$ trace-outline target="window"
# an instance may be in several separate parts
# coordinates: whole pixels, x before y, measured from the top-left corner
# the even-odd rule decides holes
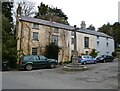
[[[72,31],[71,30],[71,35],[74,36],[74,32]]]
[[[97,46],[99,46],[99,41],[97,41]]]
[[[39,24],[37,23],[33,23],[33,27],[31,28],[35,29],[39,29]]]
[[[109,52],[105,52],[108,54],[109,54]]]
[[[74,38],[71,38],[71,44],[74,44]]]
[[[23,57],[22,57],[24,61],[30,61],[31,59],[31,57],[29,56],[25,56]]]
[[[58,28],[53,28],[53,32],[55,33],[59,33],[59,32]]]
[[[85,48],[89,48],[89,37],[84,37],[84,46]]]
[[[109,45],[107,42],[106,44],[107,48]]]
[[[97,36],[97,39],[99,39],[99,36]]]
[[[71,55],[74,55],[74,50],[71,50]]]
[[[33,56],[34,61],[39,60],[40,60],[38,56]]]
[[[57,46],[58,42],[58,36],[56,35],[52,35],[52,42],[54,42]]]
[[[40,58],[40,60],[46,60],[47,58],[43,56],[39,56]]]
[[[33,40],[38,40],[38,32],[33,32]]]
[[[37,49],[39,48],[32,48],[32,55],[37,55]]]
[[[106,40],[108,40],[108,37],[106,37]]]

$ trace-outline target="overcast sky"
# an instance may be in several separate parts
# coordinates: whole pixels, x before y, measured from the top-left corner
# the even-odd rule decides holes
[[[100,27],[104,24],[107,24],[108,21],[110,24],[114,24],[113,23],[118,21],[118,3],[120,0],[29,0],[35,2],[37,7],[39,5],[40,5],[41,1],[42,2],[49,5],[50,6],[56,7],[60,9],[62,9],[63,12],[68,16],[68,20],[70,24],[70,25],[74,26],[72,25],[78,25],[76,26],[80,27],[81,21],[85,21],[87,27],[91,24],[93,24],[96,28]]]

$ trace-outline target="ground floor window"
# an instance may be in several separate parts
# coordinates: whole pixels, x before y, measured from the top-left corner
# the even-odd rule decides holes
[[[37,52],[38,48],[32,48],[32,55],[37,55]]]

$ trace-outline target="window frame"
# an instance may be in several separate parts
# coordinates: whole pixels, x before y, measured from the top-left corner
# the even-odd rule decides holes
[[[58,35],[52,35],[52,40],[51,38],[52,43],[56,43],[54,44],[58,45]],[[54,37],[53,38],[53,36],[54,36]]]
[[[33,32],[32,39],[33,40],[39,41],[37,40],[39,40],[38,37],[39,33],[37,32]],[[34,37],[37,35],[37,38]],[[36,34],[36,35],[35,36],[35,34]]]
[[[97,46],[101,45],[100,44],[99,40],[98,42],[97,40]]]
[[[38,48],[37,47],[33,47],[32,50],[32,55],[37,55],[38,53]],[[33,49],[37,49],[34,51],[33,53]],[[35,54],[35,52],[36,52],[36,53]]]
[[[32,29],[36,29],[39,30],[39,23],[33,23],[32,28]]]
[[[84,48],[89,48],[89,37],[84,37]],[[86,42],[87,42],[87,43],[86,44]]]
[[[75,42],[75,38],[71,38],[71,44],[73,45]]]

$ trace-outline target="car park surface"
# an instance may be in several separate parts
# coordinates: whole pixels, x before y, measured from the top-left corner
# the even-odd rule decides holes
[[[62,68],[64,66],[59,66],[58,64],[58,67],[54,69],[43,69],[28,71],[13,71],[3,72],[2,75],[2,88],[5,89],[117,89],[118,87],[118,61],[116,60],[112,62],[94,64],[86,65],[88,68],[89,69],[85,71],[69,72],[63,71]]]

